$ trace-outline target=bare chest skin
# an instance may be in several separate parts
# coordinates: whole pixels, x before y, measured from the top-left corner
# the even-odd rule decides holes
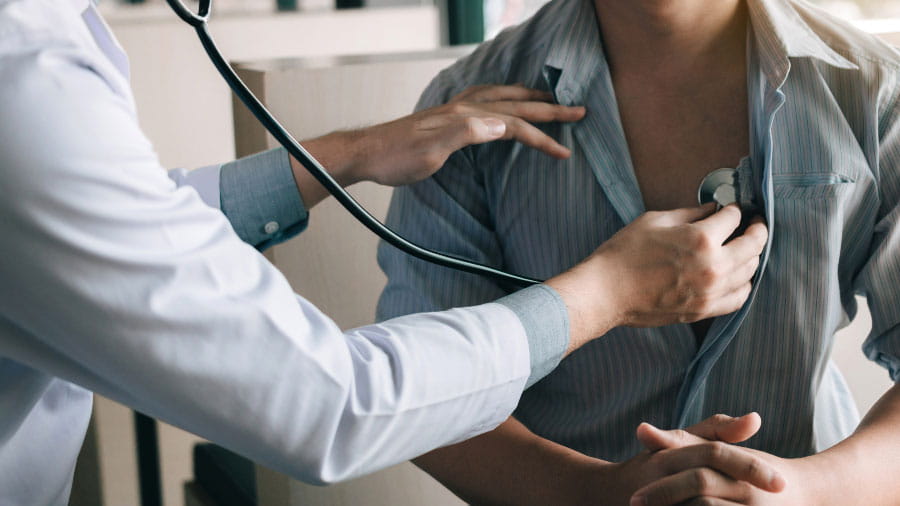
[[[614,81],[620,114],[636,177],[646,210],[665,210],[697,206],[697,189],[703,178],[714,169],[725,167],[735,167],[749,152],[749,125],[746,81],[741,75],[732,80],[733,86],[708,86],[688,91],[669,90],[646,82]],[[699,344],[706,336],[713,320],[704,320],[691,325]]]
[[[713,170],[724,167],[735,167],[749,152],[749,126],[746,84],[743,77],[734,80],[735,86],[707,86],[703,89],[693,89],[687,92],[671,90],[645,82],[614,81],[620,114],[634,169],[646,210],[664,210],[697,206],[697,190],[702,179]]]

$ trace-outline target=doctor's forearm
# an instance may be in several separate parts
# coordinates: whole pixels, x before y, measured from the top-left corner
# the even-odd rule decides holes
[[[900,460],[900,386],[894,385],[870,410],[852,436],[828,450],[807,458],[813,465],[808,467],[821,474],[814,478],[816,504],[847,504],[894,505],[900,495],[900,483],[896,475],[896,465]]]

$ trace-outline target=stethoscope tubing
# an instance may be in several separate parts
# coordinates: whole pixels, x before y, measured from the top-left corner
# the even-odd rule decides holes
[[[234,93],[271,135],[357,220],[387,243],[412,256],[431,263],[465,272],[481,275],[503,282],[511,283],[522,287],[537,284],[541,281],[507,272],[485,265],[437,252],[423,247],[409,241],[386,226],[373,216],[331,177],[320,163],[289,133],[254,95],[224,59],[207,29],[207,22],[211,8],[211,0],[201,0],[198,15],[191,12],[178,0],[166,0],[170,6],[180,18],[195,28],[201,43],[215,67]]]

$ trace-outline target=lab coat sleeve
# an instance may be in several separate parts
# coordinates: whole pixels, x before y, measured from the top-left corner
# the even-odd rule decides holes
[[[179,186],[192,186],[207,205],[221,209],[231,223],[234,230],[241,239],[259,250],[263,250],[292,238],[303,231],[308,223],[309,214],[301,198],[294,179],[289,156],[283,148],[275,148],[224,164],[204,167],[190,171],[181,168],[169,170],[169,177]]]
[[[471,149],[464,149],[453,154],[434,176],[416,184],[395,189],[387,217],[387,225],[413,242],[458,257],[500,268],[504,267],[502,249],[492,225],[493,221],[484,183],[484,174],[473,160]],[[483,303],[504,296],[518,287],[504,286],[486,277],[444,268],[409,256],[382,242],[378,250],[378,261],[389,279],[377,306],[377,318],[385,319],[401,315]],[[558,365],[567,347],[569,338],[567,310],[559,295],[549,287],[541,285],[524,290],[500,301],[513,308],[526,324],[529,340],[532,373],[528,381],[528,387],[542,378]],[[445,70],[426,89],[417,106],[419,110],[444,103],[464,85],[447,78],[453,73]]]
[[[529,350],[524,328],[514,312],[502,304],[490,303],[451,311],[410,316],[344,332],[309,302],[294,294],[283,276],[259,252],[240,240],[222,213],[204,204],[193,189],[177,186],[160,166],[152,148],[137,125],[129,98],[114,93],[88,60],[64,45],[37,49],[9,80],[0,95],[0,186],[4,195],[0,202],[0,328],[0,355],[85,387],[230,448],[272,468],[312,483],[335,482],[370,472],[487,431],[506,419],[515,407],[529,373]]]
[[[877,173],[880,205],[869,259],[856,279],[856,289],[866,296],[872,317],[872,330],[864,345],[864,351],[869,358],[887,369],[894,382],[900,381],[900,295],[900,84],[895,74],[893,92],[882,99],[878,167]]]

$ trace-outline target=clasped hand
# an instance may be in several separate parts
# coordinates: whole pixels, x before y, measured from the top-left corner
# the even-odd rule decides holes
[[[611,504],[629,504],[633,506],[704,505],[798,505],[809,504],[802,493],[805,485],[800,464],[802,459],[782,459],[766,453],[734,445],[752,437],[760,428],[760,417],[752,413],[739,418],[717,415],[687,429],[664,431],[645,423],[637,428],[637,437],[647,450],[624,462],[605,465],[600,472],[607,497],[612,497]]]

